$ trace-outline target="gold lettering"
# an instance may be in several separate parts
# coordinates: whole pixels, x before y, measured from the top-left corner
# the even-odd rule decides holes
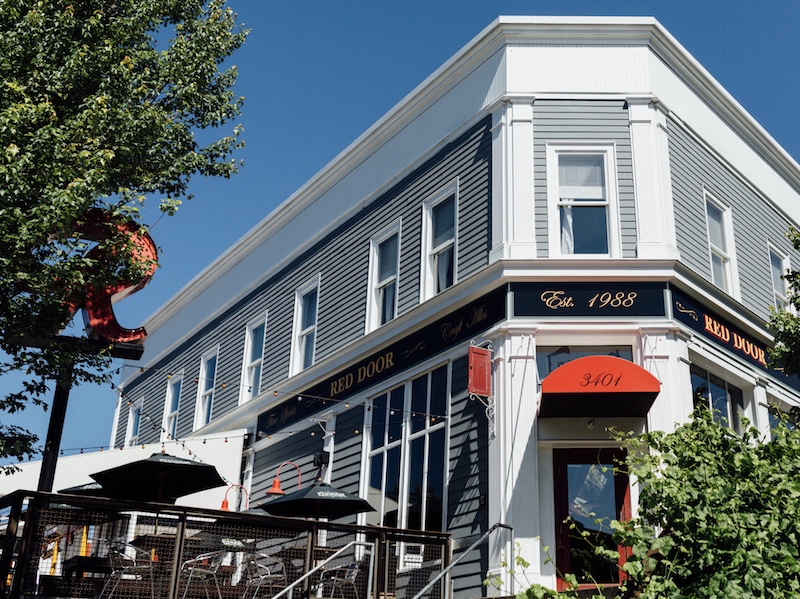
[[[472,310],[470,315],[470,319],[466,325],[467,328],[470,328],[485,321],[488,317],[488,312],[483,304],[482,306],[477,307]]]
[[[549,308],[553,310],[557,310],[561,308],[569,308],[574,307],[574,302],[572,296],[566,296],[566,292],[562,290],[549,290],[542,293],[540,297],[541,301]]]
[[[393,352],[387,352],[387,353],[371,361],[364,366],[360,366],[357,371],[357,382],[360,383],[379,374],[388,368],[394,366],[393,356]],[[346,388],[352,385],[352,374],[348,374],[345,378],[350,377],[350,381]]]
[[[441,326],[441,333],[443,339],[455,339],[460,334],[462,330],[464,325],[463,320],[459,320],[457,324],[446,323]]]
[[[352,386],[354,378],[353,373],[349,373],[332,382],[331,383],[331,396],[334,396],[348,389]]]
[[[726,342],[726,343],[730,341],[730,333],[729,329],[714,319],[707,315],[704,315],[704,320],[705,330],[711,334]]]

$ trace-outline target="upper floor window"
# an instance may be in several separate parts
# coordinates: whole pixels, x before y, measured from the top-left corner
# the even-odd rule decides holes
[[[787,284],[783,277],[789,269],[788,257],[779,253],[774,249],[770,247],[770,266],[773,291],[774,303],[775,308],[779,310],[785,310],[789,309],[790,305],[788,298],[788,291]]]
[[[370,248],[369,295],[367,309],[367,332],[373,330],[395,318],[397,313],[400,229],[401,224],[397,223],[371,240]]]
[[[550,257],[587,256],[616,257],[620,256],[618,214],[616,193],[615,150],[613,145],[547,145],[548,222]]]
[[[198,392],[196,409],[195,414],[195,424],[194,428],[197,429],[208,424],[211,420],[212,416],[216,371],[218,356],[218,348],[204,354],[201,360],[200,374],[198,380]]]
[[[166,439],[173,439],[177,438],[177,430],[181,391],[182,385],[182,376],[172,376],[168,379],[164,423],[164,432]]]
[[[718,376],[703,369],[693,364],[690,368],[695,407],[702,405],[712,410],[714,420],[731,428],[737,432],[742,432],[742,419],[744,415],[744,400],[742,390]]]
[[[422,301],[428,299],[452,286],[456,281],[456,246],[458,193],[457,182],[453,182],[427,201],[423,209],[423,233],[422,296]]]
[[[295,300],[295,311],[293,331],[293,345],[290,360],[290,374],[295,374],[311,366],[314,362],[317,322],[319,283],[318,277],[296,291]]]
[[[729,293],[733,292],[735,288],[735,277],[732,222],[730,209],[706,196],[706,211],[709,248],[711,263],[712,282],[721,289]]]
[[[128,445],[131,446],[139,444],[139,438],[142,418],[143,400],[139,400],[139,401],[132,403],[129,408],[128,427]]]
[[[260,393],[260,389],[263,371],[264,349],[266,326],[266,316],[259,319],[247,326],[244,352],[245,352],[243,375],[240,397],[241,402],[249,401]]]

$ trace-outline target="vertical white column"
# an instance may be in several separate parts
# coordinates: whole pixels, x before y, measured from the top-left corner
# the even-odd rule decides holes
[[[672,431],[676,423],[686,422],[692,410],[692,400],[689,367],[687,337],[680,330],[660,329],[640,329],[641,348],[644,368],[660,380],[661,390],[647,416],[648,430],[657,430]]]
[[[533,97],[518,98],[507,101],[494,113],[493,131],[492,208],[494,244],[490,256],[490,262],[507,258],[529,259],[536,257],[534,210],[533,139]]]
[[[671,187],[666,117],[656,104],[649,98],[628,99],[628,108],[632,153],[633,175],[637,223],[637,257],[651,259],[678,259],[678,253],[673,201]]]
[[[531,572],[517,572],[521,580],[526,573],[531,579],[538,574],[539,557],[538,546],[539,524],[537,501],[539,494],[536,423],[537,383],[538,379],[535,358],[535,330],[516,331],[493,342],[498,349],[495,376],[496,386],[496,422],[497,438],[490,444],[489,507],[490,522],[513,523],[515,540],[523,557],[531,563]],[[500,571],[499,563],[502,558],[510,559],[512,547],[493,544],[489,570],[507,578],[509,573]],[[513,593],[521,589],[505,588],[506,592]]]

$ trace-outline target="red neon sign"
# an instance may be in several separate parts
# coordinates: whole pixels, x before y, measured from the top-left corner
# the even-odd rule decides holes
[[[150,235],[132,220],[122,223],[115,223],[107,212],[94,207],[88,211],[86,220],[77,224],[76,231],[82,239],[99,242],[110,239],[115,232],[127,235],[133,247],[132,253],[134,261],[146,267],[145,275],[138,281],[121,280],[110,286],[102,288],[88,286],[82,298],[69,302],[70,313],[74,314],[80,307],[85,310],[89,326],[95,334],[112,343],[129,343],[143,340],[147,334],[144,327],[129,329],[122,327],[117,321],[112,304],[131,295],[146,286],[157,268],[157,249]],[[87,257],[98,260],[103,258],[104,252],[98,246],[89,251]]]

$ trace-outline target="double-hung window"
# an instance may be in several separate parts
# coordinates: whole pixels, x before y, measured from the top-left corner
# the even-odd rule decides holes
[[[456,252],[458,196],[457,182],[453,182],[426,201],[423,210],[423,250],[422,275],[422,302],[454,285],[457,279],[457,257]]]
[[[547,145],[548,219],[549,252],[551,257],[593,256],[606,257],[620,257],[618,213],[615,175],[615,149],[613,145],[562,145]]]
[[[733,293],[735,286],[735,273],[731,210],[707,195],[706,200],[706,212],[712,281],[716,286],[728,293]]]
[[[210,422],[212,417],[217,362],[218,358],[218,348],[216,348],[203,355],[201,362],[200,372],[198,380],[198,392],[196,409],[195,414],[195,429],[201,428]]]
[[[295,302],[293,345],[290,361],[290,374],[296,374],[313,365],[315,358],[315,348],[317,328],[317,321],[319,286],[319,278],[317,277],[296,291]]]
[[[788,258],[781,254],[771,247],[769,253],[770,259],[770,267],[774,301],[774,307],[779,310],[788,310],[790,305],[788,298],[788,292],[786,280],[783,277],[789,269]]]
[[[260,319],[252,323],[247,327],[245,345],[245,353],[242,384],[239,402],[243,403],[257,396],[260,391],[263,369],[265,336],[266,330],[266,317],[261,317]]]
[[[744,415],[744,400],[742,390],[728,382],[719,376],[713,374],[694,364],[690,368],[695,407],[702,406],[712,410],[714,420],[731,428],[737,432],[742,432],[742,419]]]
[[[173,439],[177,438],[177,432],[178,420],[182,382],[182,376],[178,375],[173,375],[168,379],[164,421],[164,435],[166,439]]]
[[[367,477],[368,485],[367,494],[377,511],[367,516],[370,524],[421,530],[442,531],[444,524],[444,494],[446,459],[447,419],[450,391],[450,365],[443,365],[372,399],[367,412],[365,426],[370,432],[370,446]]]
[[[371,240],[370,251],[369,294],[367,309],[367,332],[371,331],[394,319],[397,313],[400,230],[400,224],[397,223]]]
[[[143,400],[140,400],[131,404],[129,409],[128,424],[128,445],[133,446],[139,444],[139,438],[142,418],[143,404]]]

